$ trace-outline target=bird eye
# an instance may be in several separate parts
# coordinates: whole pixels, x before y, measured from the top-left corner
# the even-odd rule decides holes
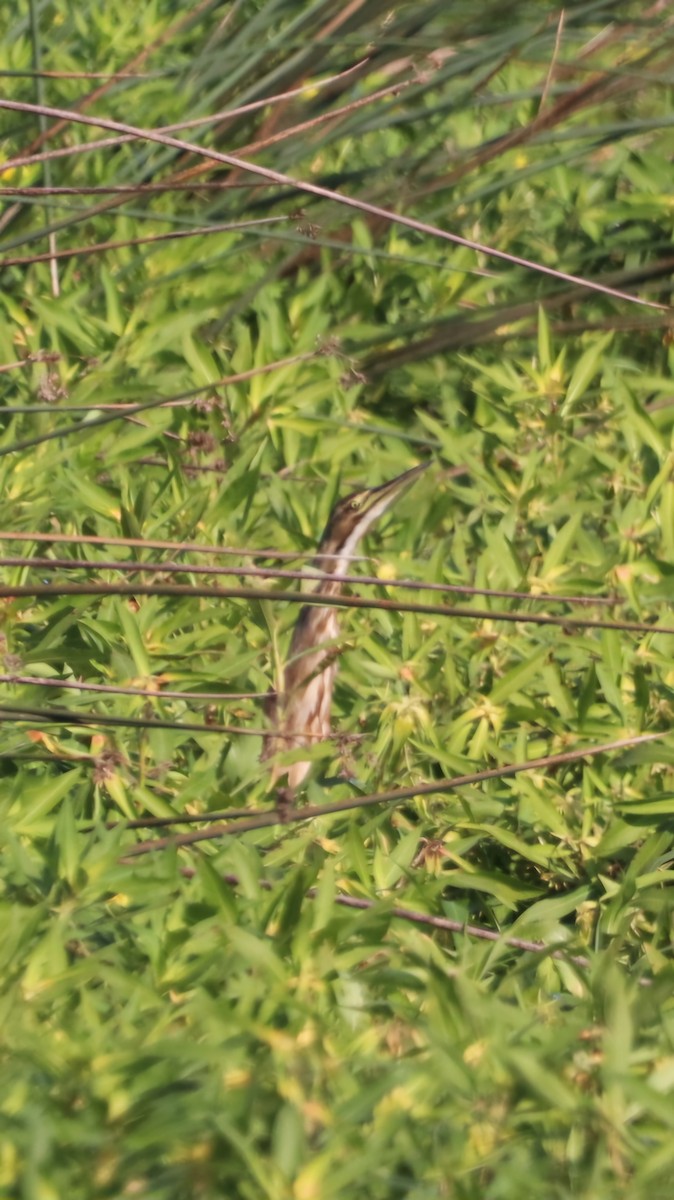
[[[359,499],[355,499],[353,500],[352,500],[350,505],[351,509],[355,510],[359,509],[361,505],[361,501]]]

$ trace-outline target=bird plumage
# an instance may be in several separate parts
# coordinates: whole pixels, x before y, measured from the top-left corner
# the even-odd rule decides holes
[[[293,634],[284,673],[282,690],[272,697],[267,711],[274,728],[265,742],[263,758],[274,758],[282,751],[307,747],[329,735],[332,694],[337,670],[335,641],[339,630],[337,609],[312,605],[301,609]],[[335,577],[344,574],[361,538],[428,465],[422,464],[380,486],[352,493],[334,506],[311,566],[324,573],[313,592],[327,597],[339,595],[343,584]],[[299,761],[284,767],[273,763],[272,783],[287,773],[288,787],[293,790],[304,780],[311,766],[310,761]]]

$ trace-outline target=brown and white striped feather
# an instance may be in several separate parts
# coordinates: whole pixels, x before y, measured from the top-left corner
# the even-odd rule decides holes
[[[288,661],[284,673],[282,693],[273,697],[267,712],[276,727],[276,734],[267,738],[262,758],[270,758],[285,750],[291,750],[313,745],[329,735],[332,696],[337,667],[334,648],[330,643],[338,636],[338,624],[335,609],[311,606],[302,609],[292,638]],[[295,788],[304,780],[311,766],[309,761],[299,761],[286,768],[275,764],[272,769],[272,784],[287,771],[289,788]],[[302,645],[310,645],[317,648],[309,652],[301,653]]]

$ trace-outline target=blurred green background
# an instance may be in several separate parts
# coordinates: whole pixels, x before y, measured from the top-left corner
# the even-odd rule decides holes
[[[126,583],[210,585],[197,566],[251,567],[251,557],[154,546],[157,541],[269,553],[257,566],[298,568],[311,553],[339,494],[384,481],[426,457],[434,465],[368,538],[359,570],[382,580],[358,591],[401,607],[344,611],[333,721],[343,740],[322,745],[304,799],[321,805],[669,728],[673,709],[674,482],[671,317],[674,35],[670,5],[623,3],[326,3],[23,2],[12,8],[0,52],[3,83],[0,237],[0,514],[4,586],[56,584],[55,594],[4,598],[0,608],[0,907],[0,1194],[28,1200],[105,1197],[380,1200],[670,1197],[674,1152],[674,1019],[672,954],[673,752],[667,741],[390,805],[352,810],[120,862],[121,851],[149,834],[122,829],[123,819],[263,807],[273,802],[259,755],[263,694],[274,684],[298,609],[264,594],[297,583],[250,576],[217,579],[222,587],[257,586],[258,598],[114,594],[124,561]],[[174,147],[3,105],[7,100],[160,130],[299,181],[279,183]],[[393,905],[503,933],[497,943],[452,934],[395,917]],[[426,583],[521,592],[527,598],[434,594]],[[405,612],[408,601],[458,603],[474,617]],[[305,183],[391,212],[391,219],[301,189]],[[111,584],[109,594],[70,596],[59,588],[73,581]],[[569,955],[534,954],[504,939],[540,939]],[[572,617],[614,620],[616,628],[579,629]],[[363,912],[337,905],[336,895],[372,900]],[[560,624],[526,623],[543,610]],[[453,244],[435,229],[483,247]]]

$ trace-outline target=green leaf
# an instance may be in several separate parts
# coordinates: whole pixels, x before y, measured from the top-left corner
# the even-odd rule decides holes
[[[571,375],[563,405],[563,412],[567,413],[576,402],[585,394],[595,377],[603,368],[605,353],[613,338],[613,333],[611,332],[593,342],[579,359]]]
[[[72,793],[81,775],[81,768],[75,767],[62,775],[56,776],[50,781],[43,780],[31,786],[27,785],[22,789],[20,805],[17,809],[16,819],[12,821],[14,829],[17,833],[31,834],[43,827],[43,818],[49,813],[66,797]]]

